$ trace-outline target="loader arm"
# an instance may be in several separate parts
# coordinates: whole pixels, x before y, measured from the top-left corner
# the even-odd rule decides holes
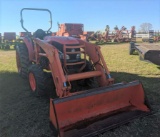
[[[58,51],[55,47],[48,43],[37,38],[33,40],[35,41],[35,43],[39,45],[45,52],[44,54],[42,53],[37,54],[40,56],[44,56],[48,58],[50,63],[49,62],[49,66],[51,70],[54,82],[54,83],[56,87],[57,96],[61,97],[66,95],[65,94],[67,93],[68,87],[66,85],[66,79],[64,75],[64,74],[59,57]]]
[[[86,42],[82,40],[78,39],[79,43],[81,44],[85,44],[86,48],[85,46],[86,50],[86,53],[89,57],[91,61],[92,61],[94,65],[96,70],[100,71],[102,74],[100,78],[99,76],[99,80],[98,78],[100,85],[101,86],[105,86],[110,85],[114,83],[114,80],[111,76],[108,68],[105,62],[101,52],[100,49],[100,47],[88,42]]]
[[[50,63],[49,64],[52,74],[56,88],[57,96],[62,97],[67,96],[72,93],[69,92],[71,88],[70,86],[67,86],[67,82],[83,79],[93,77],[97,77],[99,82],[99,84],[101,87],[113,84],[114,80],[115,79],[111,78],[110,73],[106,65],[103,57],[98,46],[96,47],[95,45],[88,43],[82,42],[84,41],[79,41],[80,44],[85,45],[86,50],[86,54],[90,57],[90,59],[93,63],[93,67],[95,67],[95,70],[93,71],[86,72],[82,72],[75,74],[65,75],[59,58],[58,50],[52,45],[48,43],[37,38],[33,40],[45,51],[45,54],[41,53],[37,53],[37,56],[46,56],[49,60]],[[107,75],[107,79],[106,77]],[[74,94],[76,94],[75,92]]]

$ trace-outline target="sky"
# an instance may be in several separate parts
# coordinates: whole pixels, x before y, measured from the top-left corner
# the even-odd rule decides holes
[[[129,31],[132,25],[136,26],[136,30],[138,31],[142,23],[151,23],[153,27],[152,29],[156,30],[160,30],[160,0],[0,0],[0,33],[9,32],[14,32],[18,33],[24,31],[21,26],[20,21],[20,10],[23,8],[38,8],[49,9],[52,13],[52,27],[51,31],[56,32],[58,29],[57,22],[62,23],[80,23],[84,24],[84,31],[104,31],[106,25],[109,25],[111,30],[117,25],[120,29],[124,25]],[[28,31],[33,32],[40,28],[47,31],[50,26],[49,21],[49,15],[47,12],[37,11],[26,11],[26,9],[23,13],[24,25]]]

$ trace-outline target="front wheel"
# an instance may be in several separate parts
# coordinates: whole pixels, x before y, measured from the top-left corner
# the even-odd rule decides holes
[[[46,94],[46,93],[45,89],[46,91],[45,78],[45,73],[43,71],[42,67],[40,65],[34,64],[29,67],[29,71],[28,75],[29,83],[32,93],[33,94],[36,96],[42,96]]]

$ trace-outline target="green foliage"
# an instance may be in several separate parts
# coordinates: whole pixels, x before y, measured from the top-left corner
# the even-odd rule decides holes
[[[118,26],[116,25],[114,28],[114,30],[119,30]]]

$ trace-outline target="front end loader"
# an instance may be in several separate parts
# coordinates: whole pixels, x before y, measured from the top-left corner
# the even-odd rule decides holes
[[[50,121],[51,125],[55,131],[55,135],[61,137],[89,137],[97,135],[117,126],[128,122],[134,118],[149,114],[151,110],[147,102],[143,87],[140,81],[115,83],[106,64],[100,49],[100,47],[77,38],[60,36],[51,36],[50,29],[46,32],[40,29],[35,32],[33,36],[26,36],[22,38],[24,42],[16,47],[16,54],[18,71],[21,77],[29,79],[31,90],[34,95],[39,96],[43,95],[49,92],[50,98]],[[51,12],[47,9],[37,9],[25,8],[21,10],[21,20],[22,28],[28,32],[28,31],[23,25],[22,11],[26,10],[40,10],[49,12],[51,18]],[[52,24],[52,19],[50,21]]]

